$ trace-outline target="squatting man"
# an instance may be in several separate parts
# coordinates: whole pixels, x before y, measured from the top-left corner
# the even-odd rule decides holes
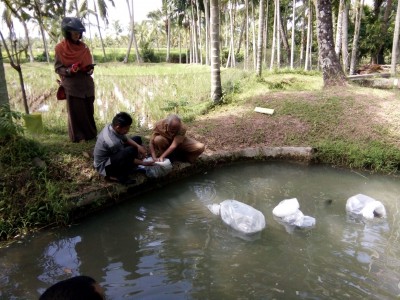
[[[155,125],[149,144],[151,156],[155,162],[162,162],[167,157],[172,161],[176,160],[185,161],[192,163],[204,152],[205,148],[204,144],[186,136],[187,127],[181,120],[179,116],[174,113],[166,118],[157,122]]]

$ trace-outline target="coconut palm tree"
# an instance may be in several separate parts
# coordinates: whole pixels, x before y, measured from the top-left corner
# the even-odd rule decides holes
[[[259,28],[258,35],[257,54],[257,63],[256,72],[257,76],[261,76],[262,64],[262,56],[263,42],[264,22],[264,0],[260,0],[259,5]]]
[[[351,75],[354,74],[357,61],[358,42],[359,40],[361,23],[364,0],[356,0],[355,8],[356,12],[355,26],[354,33],[352,51],[351,53],[350,70],[349,72]]]
[[[342,55],[342,63],[344,72],[347,73],[349,69],[349,61],[348,40],[348,29],[349,9],[349,1],[345,0],[342,19],[342,41],[341,43],[342,47],[341,51]]]
[[[296,15],[296,0],[293,0],[292,15],[292,26],[291,43],[290,68],[293,69],[294,67],[294,55],[295,45],[295,41]]]
[[[371,59],[373,63],[384,64],[384,62],[385,39],[387,38],[390,25],[391,20],[392,22],[392,17],[393,11],[392,13],[393,2],[392,0],[389,0],[385,1],[380,1],[382,6],[382,10],[384,10],[383,16],[379,19],[379,23],[380,27],[379,34],[377,37],[375,50],[372,54]],[[383,8],[383,4],[387,4],[384,6]],[[364,6],[363,4],[362,7]]]
[[[219,0],[210,0],[210,10],[211,48],[211,98],[215,104],[220,104],[222,97],[222,91],[220,69],[220,42],[219,25],[220,27],[219,18]]]
[[[277,17],[278,3],[280,3],[276,0],[274,0],[274,16],[273,29],[272,38],[271,53],[271,57],[270,70],[273,70],[275,61],[275,54],[277,46],[277,36],[279,35],[277,27],[278,27],[277,22]]]
[[[126,63],[128,62],[130,51],[132,46],[132,42],[134,44],[136,55],[136,60],[139,64],[141,61],[140,55],[139,51],[135,34],[134,14],[133,0],[131,0],[131,4],[129,1],[130,0],[126,0],[129,13],[130,17],[130,28],[131,32],[130,35],[130,39],[128,48],[127,53],[125,57],[123,62]]]
[[[319,61],[322,68],[323,74],[324,86],[326,87],[346,84],[346,79],[335,51],[333,35],[332,12],[332,7],[331,0],[316,0],[317,22],[317,35],[319,50]]]
[[[340,57],[341,44],[342,40],[343,30],[343,18],[345,5],[345,1],[343,0],[339,0],[339,7],[336,28],[335,47],[335,51],[337,56]]]
[[[248,69],[249,61],[249,0],[245,0],[245,14],[244,18],[246,23],[245,24],[245,43],[244,62],[244,69],[246,70]]]
[[[150,20],[146,22],[146,24],[149,29],[150,35],[155,38],[154,39],[156,44],[156,48],[160,51],[160,46],[162,38],[162,34],[165,28],[164,23],[162,10],[157,10],[149,13],[147,16]]]
[[[396,66],[398,50],[399,43],[400,23],[400,1],[398,1],[398,3],[395,21],[395,28],[393,38],[392,54],[391,59],[391,75],[394,76],[396,75]]]
[[[96,19],[96,23],[102,47],[103,56],[106,57],[105,47],[102,35],[102,30],[100,26],[100,19],[104,21],[105,24],[108,24],[108,8],[106,0],[92,0],[90,4],[89,0],[83,0],[80,4],[78,4],[76,0],[72,0],[71,4],[75,7],[78,16],[82,15],[83,18],[91,16],[89,15],[94,15]],[[114,0],[107,0],[113,7],[115,7]],[[89,9],[91,3],[93,6],[93,9]],[[79,5],[80,6],[75,6],[75,5]]]
[[[306,43],[305,58],[305,71],[310,70],[311,68],[311,58],[312,38],[312,21],[313,17],[312,10],[312,0],[309,0],[308,5],[308,19]]]
[[[231,1],[229,1],[228,6],[229,26],[226,27],[229,27],[229,47],[228,58],[226,63],[226,67],[235,67],[234,45],[234,18],[235,20],[234,11],[234,6]]]
[[[210,37],[210,25],[209,6],[209,2],[208,0],[204,0],[205,18],[205,53],[206,57],[205,57],[207,66],[208,65],[210,65],[210,49],[209,45]]]

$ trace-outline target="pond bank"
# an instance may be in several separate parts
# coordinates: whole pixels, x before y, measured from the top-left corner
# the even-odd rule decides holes
[[[69,195],[68,199],[72,206],[71,213],[73,219],[78,219],[94,212],[116,204],[154,189],[160,188],[170,183],[189,176],[212,169],[219,166],[240,161],[253,160],[267,161],[278,160],[293,161],[303,163],[310,163],[315,159],[314,155],[315,151],[312,147],[252,147],[233,151],[223,151],[201,155],[195,164],[179,162],[174,162],[172,171],[167,176],[155,179],[146,177],[142,172],[135,175],[136,183],[129,185],[123,185],[115,183],[110,183],[101,188],[97,188],[80,193]]]

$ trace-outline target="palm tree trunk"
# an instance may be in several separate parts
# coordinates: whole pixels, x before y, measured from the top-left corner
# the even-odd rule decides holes
[[[198,47],[199,63],[202,64],[203,64],[202,46],[201,29],[201,11],[199,7],[199,2],[200,1],[196,0],[196,7],[197,25],[197,29],[198,43]]]
[[[179,33],[178,31],[179,36],[178,36],[179,52],[179,64],[183,63],[182,62],[182,52],[181,54],[182,49],[180,48],[182,48],[181,33],[181,28],[179,28]]]
[[[399,42],[400,24],[400,1],[398,1],[398,3],[395,21],[395,28],[393,38],[392,54],[391,59],[391,75],[394,76],[396,75],[397,71],[396,66],[397,60],[398,46]]]
[[[288,41],[288,38],[286,33],[287,31],[283,25],[284,24],[283,21],[281,13],[280,16],[280,36],[282,40],[282,42],[287,54],[287,63],[289,63],[290,62],[291,52]]]
[[[46,56],[46,60],[49,64],[50,63],[50,59],[49,54],[47,40],[45,36],[45,31],[43,27],[43,24],[39,23],[39,28],[41,33],[44,49],[44,51]]]
[[[277,37],[277,68],[280,69],[281,55],[281,38],[280,31],[281,25],[280,6],[280,0],[277,0],[277,33],[276,31]]]
[[[244,57],[244,69],[246,70],[248,69],[249,61],[249,20],[249,0],[245,0],[245,18],[246,24],[245,29],[246,41]]]
[[[273,36],[271,48],[271,57],[270,70],[273,70],[274,66],[275,54],[276,43],[277,25],[277,0],[275,0],[274,3],[274,15],[273,32]]]
[[[193,51],[194,63],[199,63],[199,57],[198,40],[198,33],[197,24],[195,16],[194,9],[193,5],[191,5],[192,21],[193,30],[192,28],[193,44]]]
[[[209,65],[210,65],[210,48],[209,44],[210,34],[210,23],[209,8],[209,4],[208,0],[204,0],[205,16],[205,36],[206,60],[206,64]]]
[[[263,39],[264,19],[264,0],[260,0],[259,5],[259,28],[258,35],[257,54],[257,63],[256,72],[257,76],[261,76],[262,68],[262,57],[263,43]]]
[[[245,26],[246,24],[246,20],[247,19],[243,18],[242,24],[240,28],[239,38],[238,40],[238,44],[236,52],[236,55],[239,55],[240,53],[241,48],[244,37]]]
[[[322,68],[323,75],[324,87],[339,86],[346,85],[346,79],[337,56],[335,52],[335,48],[333,35],[332,14],[332,5],[331,0],[317,0],[316,4],[317,20],[317,32],[319,55],[319,62]]]
[[[77,18],[80,18],[80,12],[78,4],[78,1],[76,0],[74,0],[73,3],[75,7],[76,11],[76,14]]]
[[[211,34],[211,93],[211,97],[214,103],[218,105],[221,101],[222,95],[222,90],[220,72],[220,60],[219,29],[219,0],[210,0],[210,12]]]
[[[106,55],[104,43],[101,32],[100,24],[98,15],[97,8],[95,1],[96,0],[93,0],[95,16],[96,18],[97,26],[101,43],[102,47],[103,55],[104,58],[106,58]]]
[[[267,0],[266,3],[266,7],[264,27],[264,33],[263,38],[264,42],[263,43],[265,51],[262,52],[264,52],[264,56],[263,60],[265,65],[267,65],[267,55],[269,31],[268,23],[269,21],[269,4],[270,0]]]
[[[340,56],[341,45],[343,32],[343,22],[344,4],[344,0],[340,0],[339,4],[339,8],[337,22],[336,34],[335,41],[335,52],[338,57]]]
[[[301,37],[300,51],[299,66],[302,66],[303,64],[304,57],[305,43],[305,19],[306,21],[305,13],[305,9],[303,9],[302,12]],[[304,5],[305,7],[305,4]]]
[[[130,5],[129,0],[126,0],[130,17],[130,29],[131,27],[130,39],[127,51],[127,53],[123,61],[125,63],[127,63],[129,59],[130,51],[131,51],[132,43],[134,43],[136,56],[136,60],[138,63],[142,61],[141,60],[137,43],[134,30],[134,13],[133,0],[131,0],[131,4]]]
[[[253,46],[253,61],[254,69],[256,69],[256,36],[255,19],[254,4],[252,0],[252,31],[253,43],[252,48]]]
[[[311,69],[311,57],[310,59],[311,53],[311,45],[312,25],[312,2],[313,1],[309,0],[308,9],[308,16],[307,35],[306,51],[305,62],[305,71],[307,71]]]
[[[25,21],[22,21],[22,24],[24,28],[25,36],[27,43],[28,50],[30,62],[34,62],[34,57],[32,48],[32,44],[30,39],[29,37],[29,33],[27,25]]]
[[[292,25],[291,45],[290,65],[290,68],[293,69],[294,69],[294,58],[295,40],[295,15],[296,6],[295,8],[296,2],[296,0],[293,0]]]
[[[380,33],[378,41],[378,46],[376,51],[372,57],[372,60],[379,64],[384,64],[385,62],[383,53],[385,49],[384,48],[385,40],[387,37],[390,20],[391,18],[393,1],[391,0],[387,0],[384,14],[383,18],[381,22],[381,26]]]
[[[350,70],[349,72],[352,76],[355,72],[355,69],[357,61],[358,42],[359,38],[361,22],[362,15],[362,11],[364,0],[357,0],[356,3],[356,16],[354,34],[353,43],[352,48],[350,66]]]
[[[36,14],[36,19],[39,25],[40,32],[42,37],[43,47],[44,45],[44,50],[46,57],[47,62],[50,63],[50,58],[48,48],[47,40],[45,34],[45,28],[43,24],[43,18],[41,8],[41,4],[38,0],[34,0],[33,5],[34,3],[34,10]]]
[[[167,13],[167,49],[166,58],[166,62],[170,62],[170,51],[171,45],[170,47],[171,35],[171,21],[170,16],[168,11]]]
[[[348,18],[349,6],[349,2],[345,0],[343,11],[342,22],[342,44],[341,42],[342,48],[342,61],[343,69],[345,73],[348,73],[349,67],[349,62],[348,41]]]
[[[229,1],[230,9],[229,7],[230,26],[230,43],[229,54],[229,58],[227,62],[227,66],[235,67],[234,42],[234,19],[233,6],[231,1]]]

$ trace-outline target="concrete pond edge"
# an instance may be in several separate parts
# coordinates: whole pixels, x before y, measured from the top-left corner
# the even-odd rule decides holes
[[[233,151],[222,151],[206,154],[202,154],[194,164],[179,162],[174,162],[172,171],[164,177],[156,178],[148,178],[143,174],[139,173],[135,175],[136,183],[129,185],[123,185],[116,183],[111,183],[99,188],[95,188],[79,194],[69,196],[68,200],[71,205],[71,214],[73,219],[78,219],[94,212],[138,196],[149,191],[160,188],[166,185],[179,180],[183,178],[213,169],[217,167],[240,161],[252,161],[256,160],[265,161],[272,161],[277,160],[298,162],[310,164],[315,158],[315,150],[311,147],[256,147],[240,149]]]

